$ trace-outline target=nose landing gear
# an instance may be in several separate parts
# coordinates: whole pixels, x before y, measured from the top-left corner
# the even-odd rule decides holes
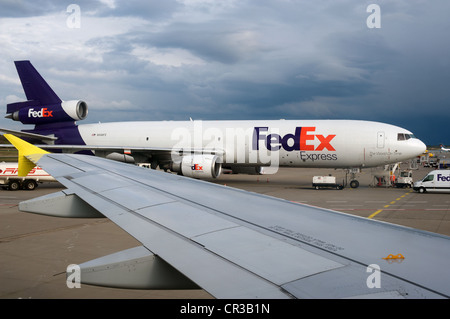
[[[347,169],[346,172],[346,180],[345,178],[346,184],[347,184],[352,188],[358,188],[360,184],[358,180],[356,180],[356,174],[361,172],[359,168],[355,168],[353,169]],[[348,183],[348,179],[350,179],[350,183]]]
[[[357,180],[352,180],[350,183],[350,187],[353,188],[358,188],[359,186],[359,181]]]

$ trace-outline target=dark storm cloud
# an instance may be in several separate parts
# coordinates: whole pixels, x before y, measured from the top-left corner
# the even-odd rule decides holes
[[[0,17],[8,17],[12,18],[17,17],[22,17],[39,16],[47,14],[50,12],[57,10],[58,6],[60,10],[60,8],[55,1],[47,0],[38,0],[29,2],[12,0],[2,0],[0,6]]]

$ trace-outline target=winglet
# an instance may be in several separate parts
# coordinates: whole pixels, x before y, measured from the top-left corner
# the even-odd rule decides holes
[[[9,134],[4,134],[5,138],[7,138],[9,142],[15,146],[19,153],[18,160],[18,176],[26,176],[31,170],[31,169],[35,167],[35,163],[40,159],[43,154],[47,154],[48,152],[37,147],[13,135]]]

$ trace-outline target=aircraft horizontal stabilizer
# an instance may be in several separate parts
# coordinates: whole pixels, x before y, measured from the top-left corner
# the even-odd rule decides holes
[[[53,136],[50,136],[32,133],[19,131],[9,129],[1,128],[0,127],[0,132],[3,132],[16,135],[17,136],[27,137],[29,138],[38,139],[51,142],[57,140],[57,138]]]

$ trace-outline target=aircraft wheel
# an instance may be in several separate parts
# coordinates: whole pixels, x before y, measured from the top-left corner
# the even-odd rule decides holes
[[[356,180],[352,180],[350,183],[350,187],[353,188],[358,188],[359,186],[359,182]]]

